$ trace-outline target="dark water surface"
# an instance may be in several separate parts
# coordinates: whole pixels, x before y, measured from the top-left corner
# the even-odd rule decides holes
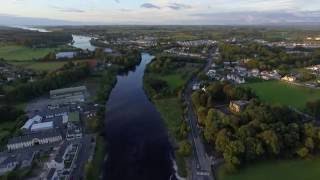
[[[106,172],[105,179],[110,180],[168,180],[174,172],[171,157],[172,149],[168,139],[167,131],[159,114],[154,106],[147,97],[143,89],[143,75],[147,64],[150,63],[153,57],[148,54],[142,54],[142,59],[141,63],[135,70],[130,72],[126,75],[118,76],[116,85],[111,93],[107,103],[106,122],[106,130],[107,140],[109,144],[108,149],[108,159],[106,163]]]

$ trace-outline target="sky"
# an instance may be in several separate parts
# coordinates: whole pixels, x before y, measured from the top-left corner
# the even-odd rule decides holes
[[[13,17],[18,18],[24,17],[33,18],[35,23],[38,18],[78,22],[84,24],[165,24],[192,24],[196,25],[203,24],[257,24],[280,23],[315,23],[320,24],[320,0],[2,0],[0,8],[0,24],[4,24],[9,19]]]

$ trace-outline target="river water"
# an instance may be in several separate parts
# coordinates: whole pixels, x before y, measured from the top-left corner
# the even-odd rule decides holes
[[[154,57],[147,53],[143,53],[141,62],[134,70],[130,71],[126,74],[117,76],[117,82],[110,95],[106,105],[106,139],[108,142],[108,158],[105,167],[105,180],[163,180],[176,179],[173,157],[173,152],[168,136],[166,128],[159,113],[147,97],[143,88],[143,78],[146,67]],[[94,51],[96,47],[92,46],[90,42],[91,37],[73,35],[73,46],[80,49]],[[40,31],[41,32],[48,32],[44,29],[23,27],[24,29]]]
[[[111,93],[107,103],[106,120],[106,136],[109,143],[108,150],[108,157],[106,165],[106,174],[105,179],[110,180],[169,180],[174,172],[172,160],[172,149],[168,139],[167,131],[159,114],[154,106],[149,100],[146,95],[143,88],[143,76],[147,64],[150,63],[153,57],[149,54],[143,53],[141,62],[134,71],[130,71],[127,75],[122,75],[117,77],[117,83]]]

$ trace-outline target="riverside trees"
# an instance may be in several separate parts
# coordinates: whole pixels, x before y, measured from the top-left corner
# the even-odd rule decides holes
[[[245,164],[263,159],[281,158],[306,157],[320,151],[320,128],[315,126],[314,122],[303,123],[302,117],[287,107],[281,106],[273,106],[265,104],[256,99],[252,99],[254,96],[251,91],[225,84],[218,83],[208,87],[206,92],[200,91],[195,92],[192,97],[194,104],[198,111],[199,122],[203,128],[204,139],[214,147],[217,152],[221,153],[225,160],[225,167],[228,172],[234,172]],[[246,100],[251,99],[249,105],[241,112],[237,114],[226,114],[214,108],[212,104],[226,100],[236,100],[241,99]]]

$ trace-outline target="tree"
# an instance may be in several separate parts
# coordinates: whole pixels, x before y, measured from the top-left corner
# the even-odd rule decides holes
[[[184,140],[179,143],[179,148],[178,153],[182,155],[183,156],[190,156],[192,151],[191,144],[186,140]]]
[[[309,150],[305,147],[303,147],[299,149],[295,152],[302,158],[304,158],[308,156],[309,152]]]

